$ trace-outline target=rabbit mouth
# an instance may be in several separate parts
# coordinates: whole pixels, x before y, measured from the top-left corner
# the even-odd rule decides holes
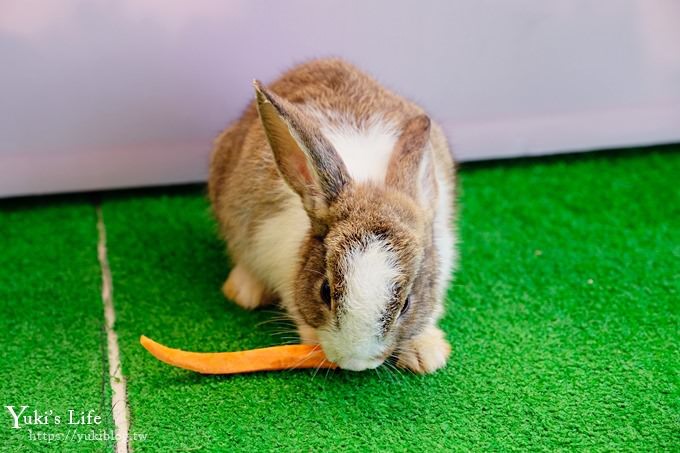
[[[361,371],[369,369],[374,369],[378,367],[385,361],[381,358],[358,358],[352,357],[344,358],[344,357],[334,361],[343,369],[353,371]]]
[[[324,346],[323,341],[322,340],[321,344],[328,359],[336,364],[342,369],[353,371],[361,371],[369,369],[374,369],[380,366],[385,361],[389,354],[382,354],[373,355],[343,351],[338,351],[337,349]]]
[[[320,329],[318,331],[319,341],[328,359],[336,364],[342,369],[354,371],[359,371],[378,368],[390,354],[386,354],[388,348],[373,336],[369,341],[360,341],[356,339],[348,339],[347,336],[337,335],[337,333]]]

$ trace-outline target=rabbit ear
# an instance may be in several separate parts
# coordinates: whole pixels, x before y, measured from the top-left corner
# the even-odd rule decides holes
[[[429,143],[430,133],[430,119],[425,115],[419,115],[410,119],[404,124],[402,133],[397,141],[389,162],[386,177],[386,184],[407,194],[425,206],[434,208],[437,197],[437,185],[431,148]]]
[[[262,124],[279,170],[288,185],[301,197],[304,207],[312,221],[312,226],[315,234],[323,235],[327,229],[326,219],[328,208],[350,181],[346,167],[333,147],[323,136],[315,125],[294,105],[265,89],[258,81],[254,81],[257,100],[257,107]]]

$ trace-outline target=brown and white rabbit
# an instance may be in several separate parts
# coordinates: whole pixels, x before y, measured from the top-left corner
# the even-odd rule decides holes
[[[315,60],[290,70],[267,88],[255,81],[256,101],[249,106],[241,118],[218,137],[212,156],[208,193],[234,265],[222,291],[243,308],[252,309],[278,299],[295,323],[303,343],[320,343],[327,357],[345,369],[360,370],[378,367],[391,355],[400,366],[425,374],[444,366],[451,349],[437,323],[442,314],[446,292],[456,257],[453,220],[454,163],[441,128],[430,120],[419,107],[381,87],[375,80],[340,59]]]

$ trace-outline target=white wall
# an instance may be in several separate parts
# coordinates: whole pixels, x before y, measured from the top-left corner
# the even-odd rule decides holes
[[[268,81],[295,62],[317,56],[336,55],[345,57],[376,75],[382,82],[424,105],[446,129],[460,159],[479,159],[631,145],[680,141],[680,0],[435,0],[418,2],[405,0],[282,0],[192,0],[0,0],[0,196],[198,181],[205,179],[212,138],[230,121],[236,118],[252,95],[250,81],[256,77]]]

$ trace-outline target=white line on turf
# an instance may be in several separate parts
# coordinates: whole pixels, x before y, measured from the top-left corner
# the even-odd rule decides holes
[[[98,255],[102,276],[102,298],[104,310],[107,339],[110,384],[112,389],[111,408],[116,431],[116,453],[126,453],[132,450],[128,444],[129,422],[129,410],[127,400],[126,380],[122,372],[117,334],[114,329],[115,325],[115,312],[113,304],[113,292],[112,279],[107,254],[106,233],[101,206],[96,205],[97,216],[98,242]]]

